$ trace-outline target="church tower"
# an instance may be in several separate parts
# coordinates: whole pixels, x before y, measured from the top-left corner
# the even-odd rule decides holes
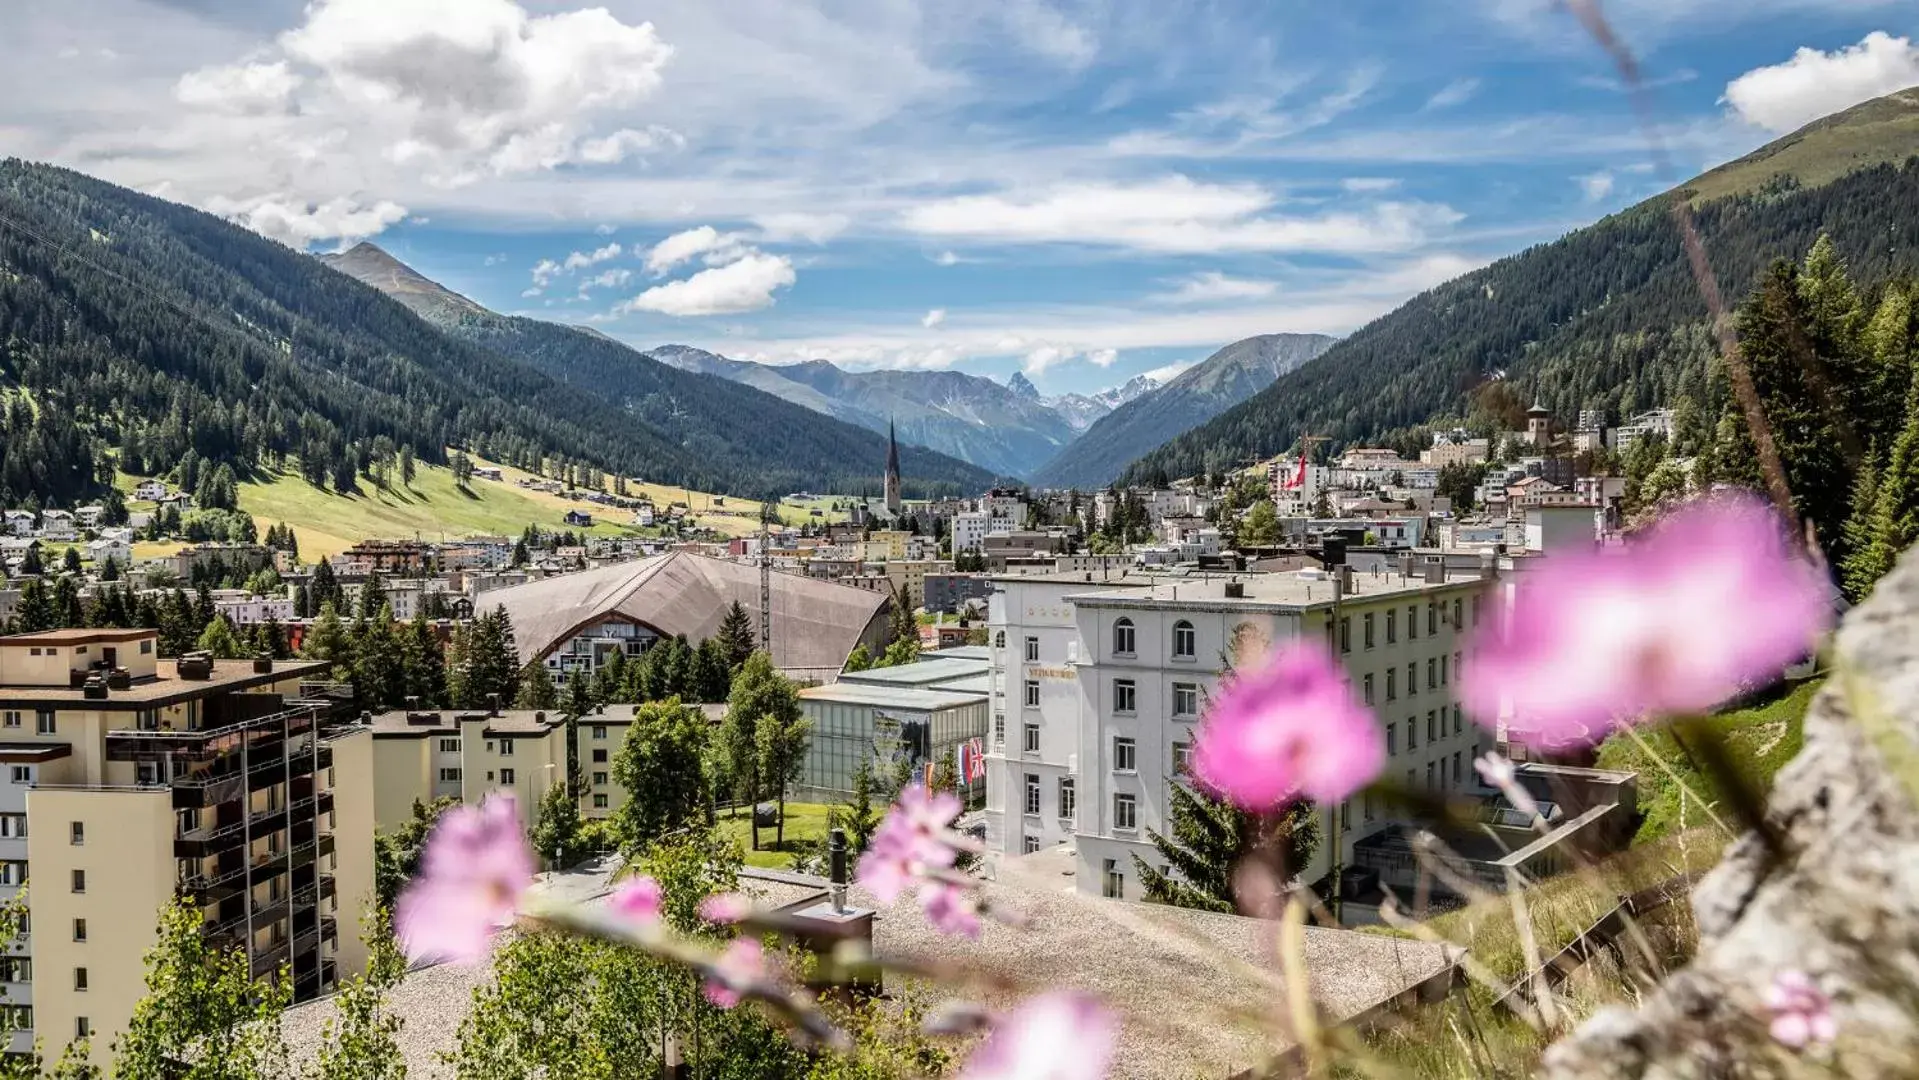
[[[893,422],[889,419],[889,433],[888,450],[883,485],[884,504],[888,513],[897,520],[902,514],[901,484],[901,475],[898,448]]]

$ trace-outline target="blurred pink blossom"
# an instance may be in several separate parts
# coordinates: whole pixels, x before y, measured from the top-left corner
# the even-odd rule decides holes
[[[913,888],[930,922],[943,931],[975,938],[979,932],[979,904],[968,887],[936,876],[956,865],[961,838],[949,828],[962,809],[959,799],[950,793],[933,793],[920,784],[906,789],[871,838],[867,852],[861,857],[856,874],[857,883],[883,904],[891,904]]]
[[[486,959],[495,932],[514,919],[519,900],[534,878],[534,857],[524,839],[514,797],[505,791],[487,797],[478,807],[455,807],[445,812],[427,839],[420,875],[406,887],[396,902],[394,929],[408,959],[473,963]]]
[[[1778,972],[1766,995],[1766,1006],[1771,1014],[1770,1031],[1773,1038],[1782,1045],[1796,1049],[1815,1043],[1829,1043],[1837,1036],[1837,1025],[1831,1011],[1831,999],[1803,972],[1796,970]]]
[[[749,898],[737,892],[711,894],[700,902],[699,915],[708,922],[723,924],[738,922],[751,911],[752,904]]]
[[[973,890],[958,884],[934,879],[922,882],[919,892],[919,899],[923,912],[934,927],[944,933],[977,939],[981,931],[980,908]]]
[[[1615,722],[1655,714],[1697,713],[1713,708],[1752,682],[1769,679],[1803,656],[1831,621],[1830,590],[1822,574],[1792,551],[1784,525],[1770,507],[1747,493],[1698,499],[1665,517],[1619,556],[1591,553],[1550,558],[1518,580],[1510,612],[1498,613],[1477,636],[1463,675],[1462,696],[1481,722],[1489,724],[1510,708],[1510,737],[1544,749],[1597,741]]]
[[[1486,784],[1501,791],[1515,810],[1530,817],[1538,816],[1538,805],[1529,792],[1517,782],[1517,771],[1513,762],[1493,751],[1474,759],[1474,768]]]
[[[1339,668],[1319,644],[1300,641],[1287,645],[1261,666],[1238,672],[1214,699],[1200,727],[1192,760],[1193,775],[1203,786],[1249,811],[1266,812],[1296,798],[1335,803],[1361,789],[1379,773],[1387,754],[1382,731],[1369,710],[1355,700]]]
[[[1054,991],[1031,998],[999,1022],[965,1064],[959,1080],[1103,1080],[1109,1070],[1119,1024],[1110,1011],[1090,996],[1072,991]]]
[[[640,875],[626,880],[613,892],[609,902],[613,911],[622,916],[644,924],[656,923],[661,919],[663,895],[660,883],[649,875]]]
[[[729,943],[715,962],[711,980],[705,985],[704,994],[711,1003],[722,1009],[730,1009],[740,1002],[744,990],[765,976],[766,968],[763,947],[758,940],[751,938],[738,938]]]

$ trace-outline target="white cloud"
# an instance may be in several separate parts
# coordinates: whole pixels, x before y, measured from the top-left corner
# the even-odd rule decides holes
[[[1178,361],[1141,373],[1147,378],[1162,386],[1170,382],[1186,371],[1197,365],[1199,361]]]
[[[613,234],[617,231],[617,227],[608,223],[602,223],[595,226],[594,231],[596,235],[604,236],[608,236]]]
[[[1456,79],[1432,95],[1425,104],[1425,109],[1431,110],[1448,108],[1462,104],[1474,97],[1480,88],[1481,82],[1478,78],[1465,77]]]
[[[803,240],[813,244],[822,244],[843,232],[852,222],[847,215],[835,213],[781,212],[755,216],[753,220],[759,231],[758,239],[764,242],[775,243]]]
[[[1919,83],[1919,52],[1910,39],[1875,30],[1855,45],[1827,53],[1801,46],[1787,62],[1746,72],[1728,83],[1723,98],[1741,119],[1774,132],[1786,132],[1842,109]]]
[[[1343,190],[1354,193],[1376,193],[1397,189],[1403,181],[1396,178],[1370,177],[1353,177],[1344,179],[1340,183]]]
[[[1075,69],[1083,67],[1094,59],[1098,50],[1097,40],[1088,29],[1070,20],[1043,0],[998,0],[996,6],[1011,35],[1026,49]]]
[[[1119,355],[1118,350],[1111,348],[1102,348],[1089,351],[1086,356],[1087,361],[1097,367],[1104,368],[1111,367],[1116,361]]]
[[[1229,277],[1221,272],[1206,271],[1181,280],[1173,290],[1159,294],[1158,299],[1175,303],[1202,304],[1254,300],[1272,296],[1278,289],[1279,283],[1272,281]]]
[[[1600,171],[1577,178],[1587,201],[1596,202],[1605,199],[1614,190],[1614,175],[1606,171]]]
[[[958,264],[963,260],[954,252],[949,250],[935,256],[930,260],[943,267],[950,267]]]
[[[603,288],[618,288],[628,283],[633,276],[632,271],[624,268],[612,268],[581,281],[577,296],[582,299],[586,299],[592,290]]]
[[[738,259],[753,251],[738,233],[724,233],[710,226],[701,226],[668,236],[650,249],[646,258],[646,268],[656,276],[664,274],[679,265],[697,257],[704,257],[708,265],[721,265]]]
[[[284,111],[304,79],[291,70],[285,61],[269,63],[248,63],[210,67],[187,73],[175,84],[174,95],[182,105],[239,113]]]
[[[928,311],[921,319],[921,324],[923,328],[931,329],[941,325],[945,320],[947,312],[942,308],[936,308]]]
[[[381,232],[406,218],[405,208],[391,201],[381,200],[368,204],[355,197],[338,197],[319,203],[305,201],[281,193],[242,200],[214,196],[206,201],[206,210],[230,218],[255,231],[298,248],[303,248],[323,240],[336,240],[343,247]]]
[[[917,205],[906,210],[900,224],[912,233],[1008,243],[1080,243],[1167,252],[1269,251],[1370,252],[1397,250],[1418,246],[1430,233],[1458,222],[1460,215],[1444,205],[1415,202],[1384,202],[1360,210],[1292,217],[1261,215],[1278,201],[1272,193],[1256,185],[1200,183],[1178,175],[1140,184],[1094,183],[1062,185],[1026,195],[967,195]]]
[[[569,254],[563,264],[564,269],[570,272],[590,267],[617,257],[623,252],[622,244],[615,242],[589,252],[575,251]]]
[[[688,278],[652,287],[621,306],[624,311],[645,311],[684,317],[745,313],[774,305],[774,293],[795,283],[796,275],[790,258],[754,252],[725,265],[704,270]]]
[[[506,254],[502,253],[495,253],[484,256],[483,265],[489,268],[503,263],[507,258]]]

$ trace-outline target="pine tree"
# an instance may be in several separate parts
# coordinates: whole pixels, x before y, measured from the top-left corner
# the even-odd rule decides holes
[[[575,717],[590,714],[596,706],[591,686],[587,678],[582,672],[573,671],[568,678],[563,713]]]
[[[205,627],[195,643],[196,649],[210,653],[217,659],[240,659],[246,650],[236,633],[232,624],[222,615],[216,615]]]
[[[78,574],[82,572],[82,563],[78,549],[70,545],[64,551],[62,559],[62,571],[67,574]]]
[[[368,574],[360,590],[358,606],[358,617],[363,620],[373,618],[387,602],[383,579],[376,569]]]
[[[321,608],[319,615],[310,627],[303,641],[301,652],[303,657],[309,660],[330,661],[336,665],[335,674],[342,677],[351,675],[340,666],[351,663],[352,650],[346,629],[332,604],[328,603]]]
[[[1863,534],[1866,547],[1851,550],[1842,565],[1847,594],[1860,599],[1891,569],[1900,554],[1919,538],[1919,408],[1913,408],[1893,447],[1884,472],[1878,476],[1871,512],[1865,523],[1849,522],[1855,535]],[[1919,405],[1919,395],[1914,396],[1913,405]]]
[[[1319,817],[1312,805],[1296,802],[1269,825],[1265,819],[1204,795],[1182,783],[1169,784],[1168,820],[1173,827],[1169,836],[1147,829],[1148,837],[1175,875],[1164,874],[1135,855],[1134,861],[1149,901],[1204,910],[1231,912],[1238,910],[1234,889],[1235,870],[1241,860],[1259,847],[1279,846],[1279,863],[1287,874],[1298,874],[1307,866],[1319,842]]]
[[[528,837],[536,856],[555,859],[555,869],[573,865],[584,853],[581,846],[582,821],[577,800],[571,795],[568,784],[551,785],[541,799],[535,824]]]
[[[757,629],[751,617],[741,602],[736,599],[729,608],[720,625],[718,635],[726,650],[726,657],[729,671],[743,663],[757,646]]]
[[[541,663],[536,660],[526,665],[522,670],[514,707],[520,709],[549,711],[559,708],[559,699],[553,681]]]
[[[403,704],[407,689],[402,643],[395,632],[393,614],[390,606],[383,604],[371,617],[356,620],[351,636],[353,657],[352,678],[358,700],[371,706],[389,708]]]
[[[408,624],[401,641],[403,696],[415,700],[423,707],[432,708],[442,706],[446,693],[446,677],[442,646],[433,626],[422,613]]]
[[[15,616],[20,632],[38,632],[56,628],[58,621],[53,599],[43,579],[36,577],[27,580],[21,587],[21,593],[16,603]]]
[[[61,627],[80,627],[85,625],[85,618],[76,577],[63,576],[56,580],[52,593],[55,625]]]

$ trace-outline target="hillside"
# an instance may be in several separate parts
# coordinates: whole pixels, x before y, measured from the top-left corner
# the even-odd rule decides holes
[[[768,391],[797,404],[883,433],[895,423],[902,443],[927,447],[1003,476],[1023,477],[1074,439],[1077,429],[1047,402],[991,380],[957,371],[848,371],[821,359],[790,365],[767,365],[731,359],[680,344],[650,349],[648,355],[679,368],[723,377]]]
[[[1714,168],[1682,186],[1697,202],[1757,191],[1783,179],[1800,187],[1819,187],[1857,169],[1882,164],[1896,164],[1919,151],[1919,86],[1867,102],[1816,121],[1739,159]]]
[[[1313,334],[1260,335],[1228,345],[1166,384],[1128,401],[1094,423],[1078,440],[1038,470],[1033,481],[1043,486],[1090,488],[1109,484],[1143,449],[1157,446],[1260,392],[1277,378],[1318,357],[1334,344],[1335,338]]]
[[[451,338],[516,361],[625,418],[623,440],[636,431],[671,444],[688,462],[679,472],[646,468],[635,473],[647,479],[729,493],[768,496],[808,487],[849,493],[878,492],[885,456],[884,440],[869,430],[825,417],[782,397],[720,379],[679,370],[599,334],[529,318],[500,315],[437,286],[375,246],[363,243],[343,254],[322,259],[329,266],[390,294]],[[902,469],[909,494],[956,493],[990,486],[994,475],[956,460],[910,447],[902,453]]]
[[[1615,418],[1672,401],[1680,392],[1704,402],[1703,379],[1714,353],[1705,310],[1670,215],[1668,194],[1434,288],[1350,335],[1318,361],[1280,379],[1248,401],[1139,458],[1127,471],[1129,478],[1191,474],[1281,452],[1306,433],[1330,436],[1333,445],[1416,437],[1421,424],[1466,415],[1473,391],[1503,376],[1526,398],[1536,396],[1565,424],[1584,408],[1604,409]],[[1802,183],[1795,174],[1697,205],[1695,218],[1724,296],[1744,297],[1773,258],[1800,258],[1821,232],[1828,232],[1860,280],[1886,280],[1919,268],[1919,128],[1886,120],[1911,91],[1849,110],[1786,137],[1741,161],[1799,162],[1810,178]],[[1817,184],[1811,163],[1846,161],[1863,132],[1904,132],[1904,142],[1874,152],[1903,163],[1881,162]],[[1759,175],[1748,170],[1747,181],[1723,172],[1712,185],[1741,186]]]

